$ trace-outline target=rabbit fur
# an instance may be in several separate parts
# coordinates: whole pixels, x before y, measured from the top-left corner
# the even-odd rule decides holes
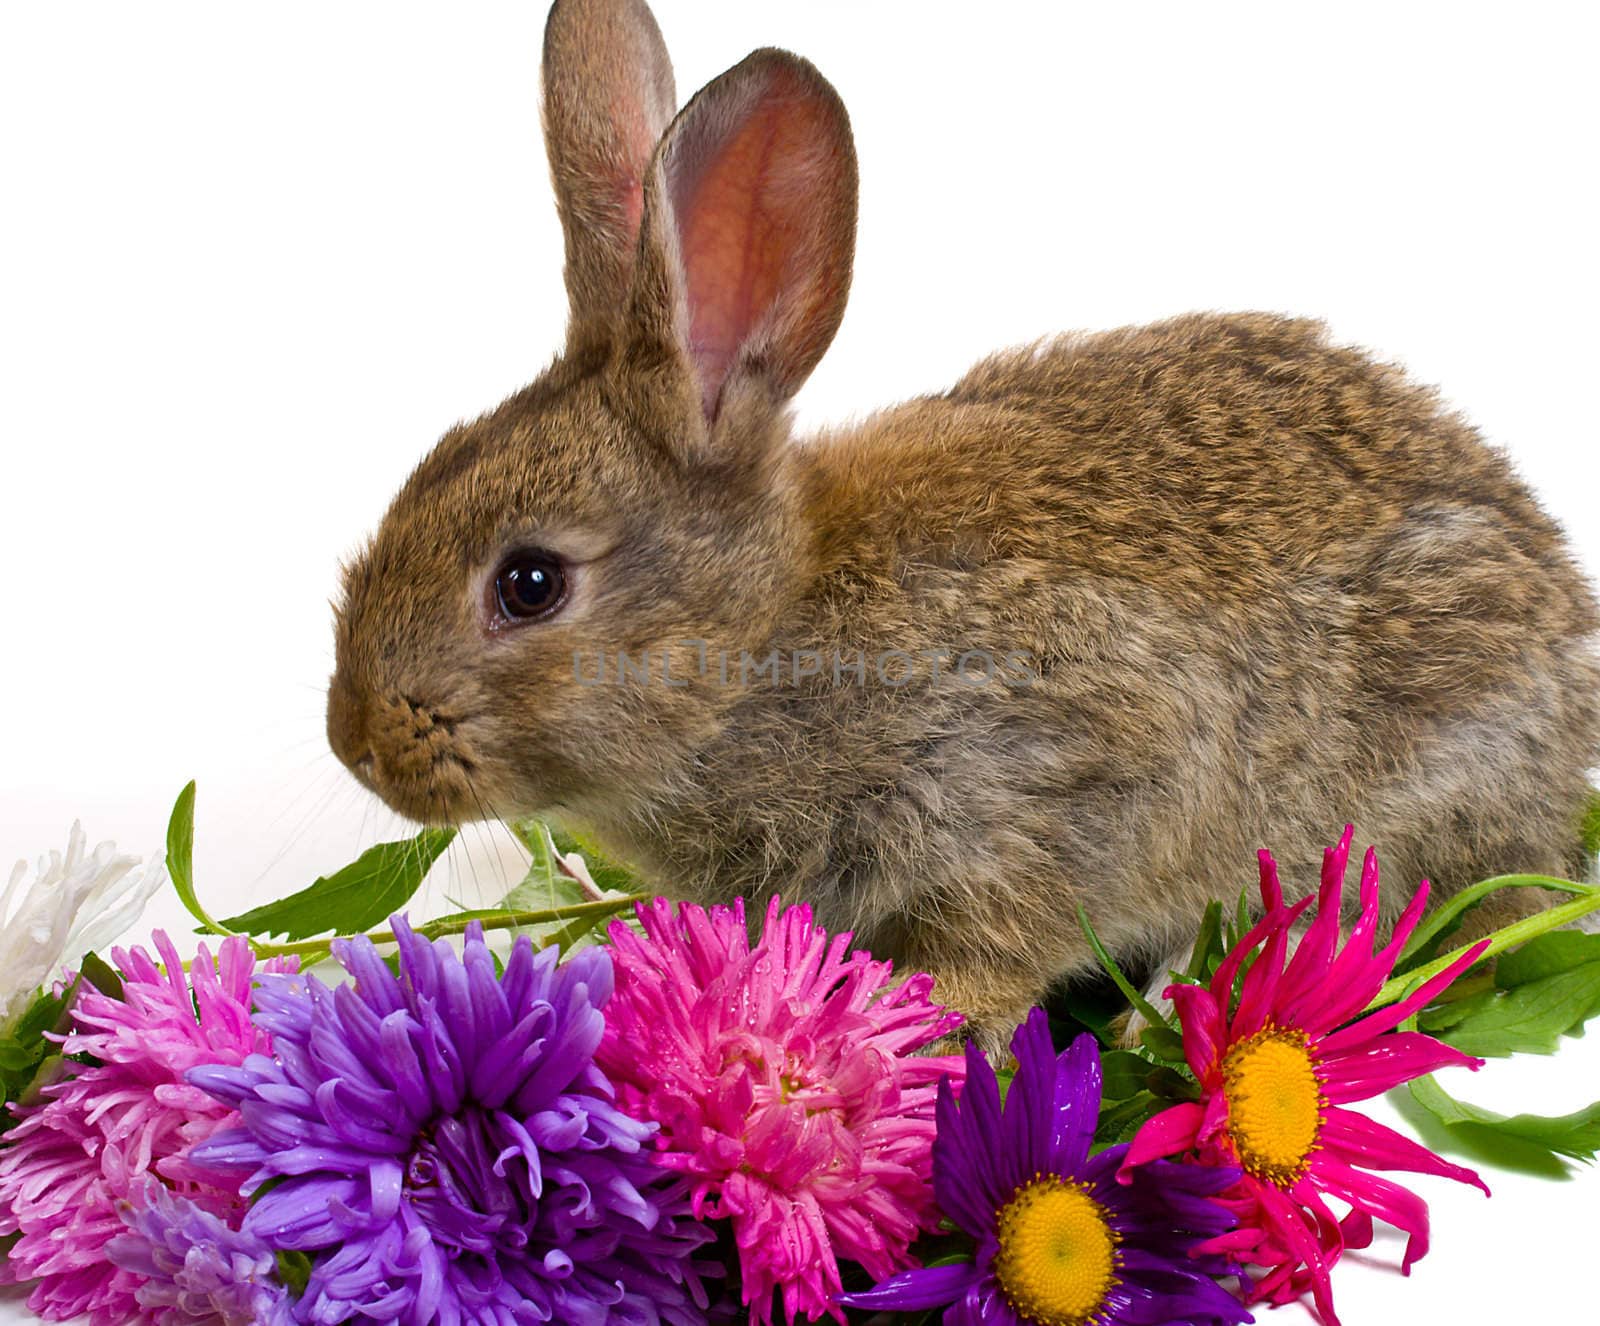
[[[791,437],[786,404],[828,346],[842,316],[854,246],[856,163],[844,106],[810,63],[776,49],[754,52],[676,113],[671,71],[657,26],[641,0],[557,0],[546,31],[544,114],[572,309],[566,348],[537,380],[479,419],[451,430],[417,468],[344,578],[328,717],[331,745],[362,782],[402,813],[430,822],[535,814],[577,827],[667,895],[706,902],[781,893],[905,968],[924,970],[991,1049],[1052,984],[1092,967],[1075,915],[1082,902],[1114,953],[1157,965],[1192,935],[1208,900],[1237,898],[1260,846],[1272,847],[1291,892],[1307,890],[1346,819],[1378,847],[1395,904],[1425,876],[1445,891],[1503,871],[1573,875],[1588,770],[1600,760],[1597,604],[1560,533],[1498,451],[1397,368],[1331,342],[1320,324],[1268,314],[1191,314],[1146,327],[1073,335],[994,355],[949,389],[803,440]],[[528,546],[558,556],[567,588],[558,612],[522,624],[497,613],[495,568]],[[981,681],[952,662],[964,651],[1025,663],[1025,674]],[[649,678],[595,680],[619,654],[650,663]],[[719,672],[716,659],[772,659],[775,668]],[[879,673],[884,650],[916,664]]]

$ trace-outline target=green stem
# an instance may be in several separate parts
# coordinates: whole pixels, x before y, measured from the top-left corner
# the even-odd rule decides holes
[[[624,897],[535,911],[508,911],[497,915],[455,920],[443,919],[416,925],[413,931],[422,938],[431,939],[465,932],[475,922],[487,930],[510,929],[612,915],[650,898],[648,894],[632,894]],[[328,949],[332,940],[323,938],[279,944],[269,944],[251,940],[257,958],[308,954]],[[393,930],[367,932],[365,937],[379,945],[395,943]]]
[[[1527,877],[1541,879],[1540,887],[1558,887],[1583,895],[1576,900],[1550,909],[1493,932],[1479,959],[1485,959],[1600,910],[1600,888],[1576,885],[1569,881],[1543,881],[1543,877]],[[1457,961],[1476,945],[1465,945],[1425,965],[1388,981],[1364,1010],[1369,1011],[1397,1001]]]
[[[1499,876],[1482,881],[1456,894],[1440,907],[1414,932],[1398,960],[1402,963],[1413,954],[1419,951],[1457,917],[1489,895],[1502,889],[1535,887],[1585,896],[1593,892],[1591,888],[1569,880],[1539,875],[1515,874]]]

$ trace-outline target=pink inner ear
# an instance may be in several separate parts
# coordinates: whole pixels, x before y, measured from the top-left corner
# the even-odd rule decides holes
[[[621,156],[608,164],[608,183],[623,220],[625,243],[632,245],[639,233],[643,206],[643,187],[642,170],[654,151],[659,132],[656,127],[648,123],[644,108],[634,98],[619,96],[610,103],[610,114],[624,149]]]
[[[841,272],[829,273],[824,237],[830,221],[815,214],[832,202],[840,169],[836,127],[826,108],[786,71],[780,71],[735,115],[707,116],[705,139],[680,143],[672,181],[672,195],[688,299],[690,350],[698,369],[707,416],[713,415],[724,382],[741,351],[749,346],[785,392],[798,388],[833,332],[827,314],[848,275],[848,251]]]

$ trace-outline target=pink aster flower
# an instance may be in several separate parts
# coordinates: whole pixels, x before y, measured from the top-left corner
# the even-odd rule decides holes
[[[0,1236],[20,1235],[0,1265],[0,1282],[39,1281],[27,1305],[41,1317],[63,1321],[87,1313],[94,1326],[116,1326],[140,1319],[137,1276],[106,1261],[106,1243],[128,1231],[120,1211],[138,1203],[149,1173],[200,1209],[236,1226],[244,1204],[236,1191],[187,1161],[190,1147],[238,1121],[236,1112],[185,1080],[187,1070],[201,1064],[240,1064],[249,1054],[270,1052],[269,1039],[250,1020],[254,958],[244,938],[224,939],[215,962],[203,944],[188,976],[169,937],[158,931],[153,939],[165,968],[140,948],[111,954],[125,981],[122,1000],[88,989],[78,998],[61,1052],[93,1059],[45,1089],[41,1104],[13,1108],[19,1119],[0,1151]],[[293,961],[267,963],[267,970],[293,970]]]
[[[644,936],[618,921],[611,928],[617,982],[598,1059],[628,1114],[659,1123],[657,1160],[688,1178],[697,1216],[729,1219],[740,1256],[743,1292],[752,1322],[771,1326],[777,1290],[787,1318],[833,1316],[841,1322],[839,1259],[853,1259],[879,1280],[911,1264],[907,1249],[919,1233],[938,1225],[930,1179],[934,1111],[939,1080],[963,1078],[963,1059],[913,1054],[958,1026],[960,1017],[930,1002],[932,977],[920,974],[891,986],[892,964],[849,949],[849,934],[829,937],[803,905],[784,910],[772,900],[761,940],[752,948],[742,902],[710,910],[658,900],[638,908]]]
[[[1429,886],[1424,880],[1382,951],[1372,951],[1379,922],[1377,858],[1370,848],[1362,865],[1360,914],[1341,950],[1340,901],[1353,830],[1347,825],[1338,847],[1326,849],[1319,894],[1285,907],[1274,860],[1265,850],[1259,854],[1264,917],[1227,956],[1208,986],[1181,984],[1168,987],[1181,1023],[1186,1057],[1200,1084],[1201,1100],[1177,1105],[1149,1119],[1134,1139],[1120,1175],[1153,1158],[1193,1152],[1202,1164],[1239,1166],[1241,1181],[1217,1199],[1237,1216],[1237,1228],[1201,1246],[1267,1269],[1260,1281],[1246,1283],[1247,1301],[1291,1302],[1309,1289],[1324,1322],[1336,1326],[1329,1274],[1344,1250],[1369,1245],[1375,1215],[1409,1234],[1403,1271],[1427,1252],[1427,1205],[1409,1189],[1369,1171],[1383,1169],[1435,1174],[1487,1189],[1474,1172],[1445,1162],[1430,1150],[1345,1107],[1442,1067],[1483,1064],[1429,1036],[1393,1028],[1431,1001],[1476,960],[1486,944],[1475,947],[1404,1000],[1360,1016],[1385,982],[1425,908]],[[1289,954],[1291,926],[1315,902],[1316,917]],[[1328,1196],[1351,1208],[1341,1221],[1329,1210]],[[1251,957],[1237,997],[1233,1003],[1235,980]]]

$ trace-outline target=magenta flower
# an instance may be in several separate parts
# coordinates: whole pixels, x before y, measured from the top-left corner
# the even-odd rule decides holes
[[[238,1120],[234,1111],[185,1081],[187,1070],[200,1064],[240,1064],[249,1054],[269,1052],[269,1038],[250,1023],[254,958],[244,938],[223,939],[215,962],[203,944],[187,978],[177,951],[165,933],[153,937],[165,969],[140,948],[112,951],[125,983],[122,1000],[88,989],[78,999],[62,1053],[89,1056],[95,1061],[45,1089],[42,1104],[12,1108],[20,1120],[0,1150],[0,1235],[20,1235],[0,1265],[0,1282],[39,1281],[27,1304],[37,1315],[61,1321],[88,1313],[94,1326],[119,1326],[138,1317],[137,1276],[106,1261],[107,1241],[128,1231],[118,1209],[142,1192],[146,1175],[153,1174],[197,1208],[235,1225],[244,1205],[237,1192],[188,1162],[188,1149]],[[266,963],[267,970],[292,970],[293,961]]]
[[[930,1178],[938,1082],[965,1076],[963,1059],[913,1054],[956,1028],[960,1017],[929,1002],[933,978],[920,974],[891,986],[892,964],[849,949],[848,933],[829,938],[804,905],[782,911],[774,898],[760,942],[752,948],[742,902],[708,910],[659,900],[638,908],[643,937],[618,920],[611,928],[617,983],[597,1061],[617,1086],[619,1106],[638,1118],[660,1123],[657,1158],[662,1165],[689,1178],[696,1214],[729,1219],[740,1257],[743,1295],[752,1323],[772,1323],[776,1290],[787,1318],[833,1316],[841,1322],[839,1259],[853,1259],[879,1280],[911,1264],[907,1249],[919,1233],[938,1225]]]
[[[1436,1174],[1487,1189],[1474,1172],[1448,1163],[1422,1146],[1345,1107],[1447,1065],[1481,1066],[1481,1062],[1421,1033],[1393,1029],[1434,998],[1479,957],[1480,944],[1404,1000],[1360,1016],[1384,983],[1425,908],[1429,887],[1424,880],[1382,951],[1372,951],[1379,920],[1377,858],[1369,848],[1361,876],[1361,909],[1348,940],[1340,950],[1340,901],[1353,830],[1347,826],[1338,846],[1325,851],[1320,894],[1286,907],[1271,854],[1260,852],[1260,879],[1265,915],[1225,959],[1208,986],[1181,984],[1168,987],[1182,1025],[1185,1055],[1200,1084],[1201,1100],[1176,1105],[1147,1121],[1133,1142],[1118,1177],[1155,1158],[1193,1151],[1202,1164],[1241,1167],[1240,1183],[1217,1199],[1237,1218],[1237,1228],[1201,1246],[1267,1269],[1258,1283],[1246,1281],[1247,1301],[1289,1302],[1310,1290],[1323,1321],[1336,1326],[1329,1274],[1344,1250],[1369,1245],[1375,1215],[1409,1234],[1403,1271],[1428,1250],[1427,1205],[1408,1189],[1368,1171],[1386,1169]],[[1290,927],[1314,901],[1317,915],[1290,955]],[[1325,1203],[1329,1195],[1351,1208],[1341,1221]],[[1234,1005],[1233,991],[1241,969],[1253,956]]]

